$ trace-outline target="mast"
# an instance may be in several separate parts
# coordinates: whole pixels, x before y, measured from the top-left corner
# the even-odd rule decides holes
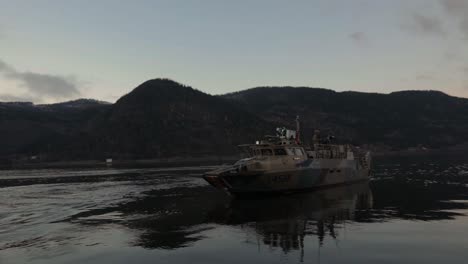
[[[296,137],[295,139],[297,144],[301,144],[300,137],[300,126],[299,115],[297,115],[296,118]]]

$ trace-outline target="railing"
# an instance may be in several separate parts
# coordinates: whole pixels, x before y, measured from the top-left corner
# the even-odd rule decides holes
[[[312,150],[315,158],[330,159],[346,159],[347,157],[347,153],[350,148],[348,145],[343,145],[321,144],[315,144],[312,146]]]

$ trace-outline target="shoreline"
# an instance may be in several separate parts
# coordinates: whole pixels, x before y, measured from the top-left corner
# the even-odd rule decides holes
[[[190,166],[200,166],[219,165],[236,162],[239,158],[239,156],[221,156],[213,157],[215,156],[192,157],[176,157],[152,159],[128,160],[114,160],[110,163],[108,163],[104,160],[85,160],[65,161],[43,162],[20,162],[9,165],[4,165],[0,166],[0,171],[5,170],[20,170],[43,169],[67,169],[78,168],[76,169],[85,168],[150,168],[167,167]]]
[[[110,164],[103,160],[74,160],[70,161],[34,162],[13,162],[10,164],[4,164],[0,165],[0,171],[5,170],[19,170],[42,169],[70,169],[74,168],[78,169],[83,168],[150,168],[167,167],[190,166],[213,166],[225,164],[231,164],[240,159],[240,155],[227,155],[223,156],[211,156],[189,157],[175,157],[148,159],[126,160],[113,160]],[[406,156],[414,156],[449,155],[462,155],[468,153],[468,144],[464,144],[448,148],[438,149],[412,149],[393,151],[371,151],[372,156],[376,158]]]

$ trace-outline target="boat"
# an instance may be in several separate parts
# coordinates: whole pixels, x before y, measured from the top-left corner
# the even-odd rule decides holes
[[[349,144],[333,144],[333,137],[329,136],[325,139],[320,139],[320,131],[316,130],[313,136],[312,145],[303,145],[300,139],[300,127],[299,118],[296,117],[296,131],[284,128],[277,128],[275,136],[267,136],[263,139],[257,141],[253,144],[245,144],[239,146],[246,157],[239,160],[232,165],[222,166],[205,174],[204,178],[209,184],[230,194],[238,196],[252,194],[285,193],[297,192],[369,180],[371,169],[371,153]]]

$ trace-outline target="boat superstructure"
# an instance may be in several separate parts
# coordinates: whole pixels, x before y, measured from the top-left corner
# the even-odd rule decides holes
[[[309,146],[305,146],[300,142],[299,133],[299,124],[297,130],[290,130],[283,128],[278,128],[276,136],[268,136],[254,144],[247,144],[238,146],[248,156],[231,165],[224,166],[205,174],[204,178],[212,185],[233,194],[253,194],[276,192],[291,192],[342,184],[346,184],[369,179],[371,160],[370,153],[362,151],[358,148],[350,145],[341,145],[331,144],[330,140],[320,140],[314,134],[314,142]]]

